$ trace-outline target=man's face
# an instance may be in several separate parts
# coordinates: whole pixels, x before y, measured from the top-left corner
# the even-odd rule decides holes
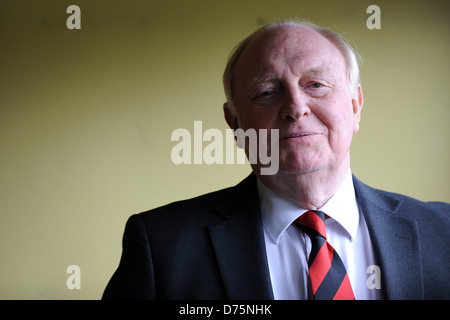
[[[250,128],[259,129],[279,129],[279,172],[283,173],[302,174],[324,169],[332,170],[349,165],[349,150],[353,134],[359,130],[360,111],[362,106],[362,94],[359,86],[356,93],[352,95],[348,82],[346,64],[340,51],[324,37],[303,27],[291,26],[260,34],[252,41],[239,58],[234,68],[234,92],[236,111],[235,117],[228,115],[227,120],[232,127],[246,130]]]

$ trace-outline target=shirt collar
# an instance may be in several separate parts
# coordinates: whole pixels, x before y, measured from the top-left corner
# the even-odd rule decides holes
[[[295,203],[277,194],[262,183],[258,179],[257,184],[260,202],[263,223],[269,235],[276,244],[279,238],[283,233],[292,223],[296,219],[307,210]],[[359,222],[359,214],[351,171],[350,169],[343,182],[336,192],[332,197],[320,210],[324,212],[331,218],[338,222],[347,233],[351,242],[356,235]]]

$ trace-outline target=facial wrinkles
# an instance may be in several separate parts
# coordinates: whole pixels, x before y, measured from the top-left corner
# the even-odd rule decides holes
[[[329,85],[336,87],[339,83],[337,72],[341,72],[341,68],[336,66],[335,58],[341,53],[339,52],[330,53],[331,44],[325,39],[322,41],[315,39],[311,39],[311,35],[292,35],[288,33],[285,35],[275,34],[264,39],[254,47],[246,49],[254,52],[245,58],[246,72],[247,76],[252,76],[246,79],[240,78],[247,84],[241,87],[241,96],[250,99],[252,94],[258,86],[279,80],[283,81],[288,79],[299,81],[302,77],[314,79],[318,77],[326,78]]]
[[[330,68],[329,65],[333,65],[333,61],[331,61],[325,57],[326,53],[322,49],[299,45],[295,44],[295,45],[286,46],[282,47],[271,54],[262,65],[266,72],[263,76],[256,77],[253,83],[261,83],[276,78],[280,79],[289,75],[291,78],[300,79],[303,77],[312,78],[326,78],[330,82],[333,77],[333,83],[336,83],[335,68]]]

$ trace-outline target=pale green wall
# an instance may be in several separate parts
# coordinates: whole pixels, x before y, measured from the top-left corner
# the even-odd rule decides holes
[[[361,71],[365,98],[361,127],[352,147],[352,169],[359,178],[373,186],[427,200],[450,201],[449,140],[449,6],[447,1],[339,1],[265,0],[141,1],[116,0],[30,1],[1,0],[0,8],[0,299],[98,299],[117,265],[121,251],[121,239],[125,222],[129,215],[170,202],[236,184],[250,172],[248,165],[173,165],[169,155],[175,142],[170,141],[170,134],[177,128],[193,129],[193,120],[203,120],[203,128],[227,128],[222,115],[223,94],[221,77],[229,52],[236,43],[264,22],[285,18],[301,17],[342,33],[356,43],[365,60]],[[70,31],[66,28],[66,7],[74,3],[81,7],[82,29]],[[368,30],[366,9],[371,3],[381,6],[382,30]],[[81,267],[81,290],[68,290],[66,269],[71,263]]]

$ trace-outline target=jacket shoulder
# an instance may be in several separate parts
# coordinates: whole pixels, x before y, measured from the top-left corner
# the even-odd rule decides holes
[[[238,184],[234,186],[215,191],[188,199],[173,202],[138,214],[145,225],[151,224],[170,223],[175,225],[180,224],[187,226],[195,224],[201,224],[208,225],[216,221],[223,221],[220,212],[220,207],[224,205],[243,203],[248,196],[254,191],[256,191],[256,179],[252,174]]]
[[[372,205],[377,206],[383,209],[387,208],[396,215],[421,221],[433,220],[440,221],[445,224],[450,224],[450,203],[439,201],[424,201],[405,195],[373,188],[363,183],[354,177],[354,183],[356,192],[359,200],[363,197],[363,201],[368,202]]]

